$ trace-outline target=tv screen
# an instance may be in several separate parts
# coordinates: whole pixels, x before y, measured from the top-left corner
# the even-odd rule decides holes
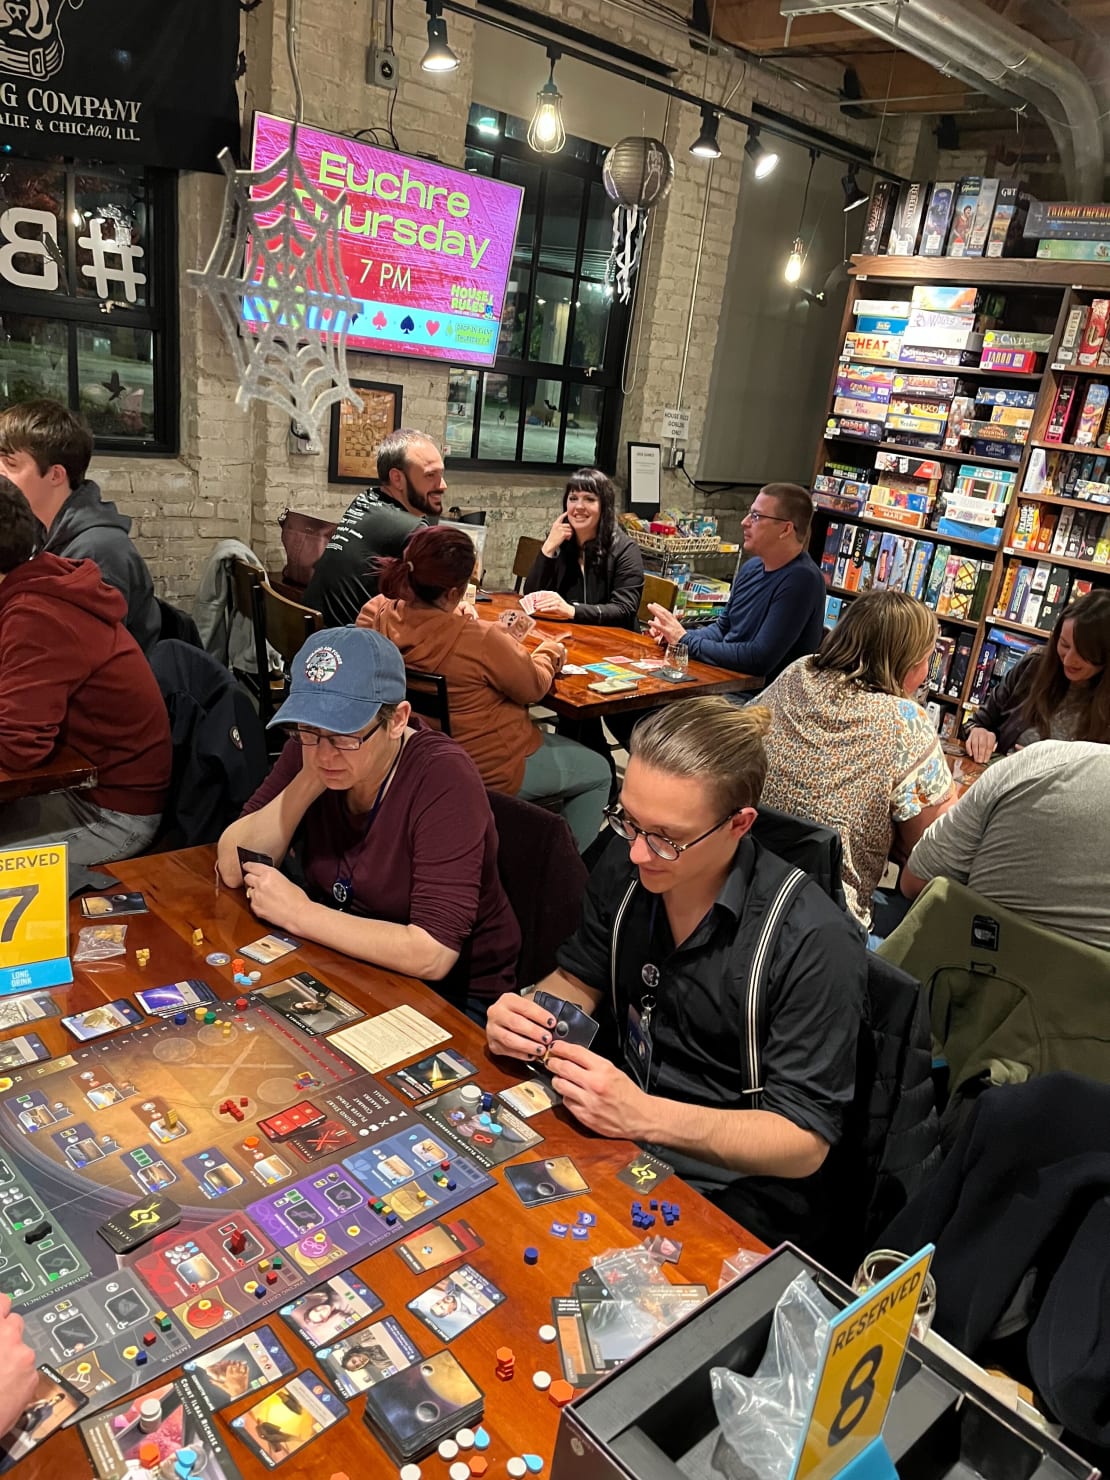
[[[448,361],[454,364],[491,365],[495,361],[504,296],[513,253],[523,194],[522,188],[301,125],[297,133],[297,155],[306,178],[334,201],[343,193],[339,258],[348,291],[361,305],[351,324],[347,347],[362,351]],[[265,170],[288,148],[291,122],[267,114],[255,113],[251,167]],[[252,300],[248,294],[244,314],[249,320]]]

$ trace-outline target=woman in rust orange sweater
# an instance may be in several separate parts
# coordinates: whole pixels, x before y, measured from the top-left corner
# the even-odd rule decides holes
[[[488,788],[527,799],[560,797],[564,815],[582,851],[597,837],[609,793],[610,773],[605,759],[569,738],[540,729],[528,716],[527,706],[543,698],[566,657],[562,644],[548,638],[530,650],[498,623],[476,621],[458,609],[475,566],[474,544],[462,530],[434,527],[418,530],[408,541],[402,558],[379,561],[379,594],[360,611],[356,625],[375,629],[395,643],[409,667],[441,674],[447,679],[452,736],[469,752]]]

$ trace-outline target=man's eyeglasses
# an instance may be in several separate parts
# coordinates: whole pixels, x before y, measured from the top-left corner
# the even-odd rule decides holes
[[[327,741],[336,751],[356,751],[376,734],[383,727],[380,720],[364,736],[328,733],[294,726],[290,733],[295,740],[304,748],[314,748]]]
[[[793,523],[793,521],[779,516],[773,516],[763,512],[754,509],[750,509],[746,517],[754,524],[758,525],[759,521],[767,521],[789,523]]]
[[[659,834],[642,829],[631,822],[619,807],[607,807],[604,813],[607,823],[614,832],[628,842],[633,842],[637,836],[642,837],[650,850],[663,861],[675,861],[686,851],[725,826],[737,813],[732,812],[717,824],[698,837],[685,844],[679,844]]]

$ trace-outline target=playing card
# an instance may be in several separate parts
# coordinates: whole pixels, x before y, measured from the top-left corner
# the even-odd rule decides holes
[[[156,1016],[171,1016],[180,1011],[187,1011],[201,1005],[207,1005],[217,1000],[215,991],[199,978],[182,981],[142,990],[135,992],[135,999],[146,1013]]]
[[[241,846],[237,846],[237,854],[241,869],[251,862],[273,867],[275,862],[270,855],[252,850]]]
[[[499,1092],[499,1098],[517,1114],[527,1119],[561,1103],[561,1098],[546,1081],[540,1078],[530,1078]]]
[[[271,964],[299,948],[301,944],[292,937],[278,932],[271,932],[239,949],[239,955],[263,965]]]
[[[85,917],[94,919],[147,913],[149,909],[141,892],[122,892],[109,895],[90,895],[82,896],[79,902],[82,913]]]
[[[407,1308],[442,1340],[449,1342],[505,1300],[504,1293],[469,1264],[465,1264],[447,1275],[409,1302]]]
[[[673,1169],[665,1162],[645,1151],[640,1151],[627,1166],[617,1173],[618,1180],[638,1191],[651,1193],[673,1173]]]
[[[142,1016],[126,999],[119,999],[71,1016],[61,1017],[62,1025],[79,1041],[85,1042],[113,1032],[123,1027],[134,1026],[142,1022]]]
[[[39,1036],[33,1032],[0,1042],[0,1070],[18,1067],[37,1061],[48,1059],[50,1054]]]
[[[273,1468],[287,1460],[347,1414],[347,1407],[314,1372],[305,1370],[231,1421],[231,1429],[258,1457],[267,1468]]]
[[[589,1048],[599,1029],[599,1024],[578,1005],[544,992],[535,992],[532,999],[540,1008],[549,1012],[555,1019],[555,1026],[552,1030],[553,1037],[566,1043]]]
[[[316,1359],[330,1377],[342,1397],[351,1398],[420,1360],[420,1352],[393,1317],[388,1317],[344,1338],[330,1347],[321,1347],[316,1352]]]
[[[5,1473],[65,1423],[88,1402],[88,1397],[80,1392],[54,1369],[44,1365],[39,1368],[34,1396],[12,1428],[0,1440],[0,1474]]]
[[[128,1253],[155,1236],[176,1226],[181,1220],[181,1208],[170,1198],[154,1195],[122,1211],[100,1225],[98,1232],[117,1254]]]
[[[471,1253],[483,1246],[483,1240],[466,1220],[458,1219],[434,1223],[397,1245],[397,1252],[409,1268],[418,1273],[423,1273]]]
[[[382,1300],[352,1274],[335,1276],[281,1309],[280,1315],[296,1334],[312,1348],[333,1344],[340,1335],[382,1307]]]
[[[477,1072],[476,1066],[454,1051],[444,1049],[437,1053],[407,1066],[386,1077],[389,1084],[410,1099],[418,1099],[428,1095],[440,1093],[454,1083],[470,1077]]]
[[[525,1207],[535,1207],[587,1192],[589,1187],[579,1170],[568,1156],[562,1156],[544,1160],[519,1164],[506,1168],[506,1178]]]
[[[442,1439],[481,1417],[484,1395],[450,1352],[442,1351],[412,1364],[400,1372],[374,1385],[366,1394],[365,1421],[373,1429],[392,1456],[401,1462],[422,1457]]]
[[[184,1363],[184,1370],[192,1376],[198,1390],[208,1402],[214,1412],[294,1371],[295,1364],[285,1351],[272,1327],[265,1325],[255,1330],[243,1333],[213,1350]]]
[[[256,989],[255,996],[266,1001],[269,1005],[310,1036],[321,1036],[364,1016],[359,1008],[330,989],[307,972],[302,972],[271,985]]]

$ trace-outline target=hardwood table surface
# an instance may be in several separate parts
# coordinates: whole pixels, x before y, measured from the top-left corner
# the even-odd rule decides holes
[[[82,754],[70,746],[60,746],[47,761],[26,771],[18,772],[0,769],[0,802],[75,788],[85,789],[97,784],[97,768]]]
[[[636,1246],[642,1236],[632,1229],[629,1214],[636,1193],[616,1178],[636,1152],[632,1143],[599,1139],[582,1130],[561,1106],[530,1121],[546,1140],[520,1155],[526,1159],[570,1154],[590,1185],[590,1193],[558,1205],[525,1210],[497,1168],[494,1186],[458,1209],[486,1243],[468,1258],[506,1293],[507,1300],[448,1345],[485,1395],[484,1425],[491,1437],[488,1480],[499,1480],[511,1455],[540,1454],[549,1468],[560,1411],[531,1382],[537,1369],[562,1377],[557,1344],[542,1344],[537,1329],[551,1319],[550,1299],[568,1294],[579,1271],[606,1250]],[[214,888],[214,848],[206,847],[140,858],[110,866],[125,888],[144,892],[150,913],[127,918],[127,957],[74,967],[74,984],[52,991],[64,1015],[130,994],[140,988],[200,976],[225,999],[239,996],[228,967],[209,967],[204,958],[213,951],[235,952],[270,928],[251,914],[242,891]],[[372,1014],[409,1002],[452,1032],[452,1047],[478,1065],[477,1084],[495,1092],[525,1077],[522,1065],[490,1056],[480,1029],[418,982],[310,944],[262,970],[260,987],[306,969]],[[723,1259],[742,1247],[763,1252],[762,1243],[673,1176],[662,1183],[659,1194],[682,1205],[673,1234],[685,1246],[677,1265],[663,1266],[672,1282],[704,1284],[715,1291]],[[282,1480],[322,1480],[396,1476],[397,1467],[362,1422],[363,1398],[350,1399],[348,1416],[280,1465]],[[356,1265],[356,1272],[385,1302],[371,1320],[393,1315],[425,1355],[445,1346],[404,1307],[455,1265],[416,1276],[390,1246]],[[93,1470],[75,1424],[53,1436],[19,1464],[19,1480],[84,1480]],[[270,1389],[232,1402],[216,1416],[216,1428],[245,1480],[259,1480],[270,1472],[229,1430],[229,1423]],[[561,1240],[549,1234],[552,1220],[581,1208],[597,1213],[588,1241]],[[259,1320],[272,1326],[298,1370],[322,1371],[309,1350],[274,1313]],[[64,1054],[76,1046],[56,1017],[33,1023],[52,1054]],[[495,1377],[495,1349],[511,1345],[516,1357],[516,1376],[507,1383]],[[446,1480],[447,1465],[434,1454],[421,1462],[428,1480]],[[524,1265],[522,1254],[528,1244],[541,1252],[537,1266]],[[152,953],[146,969],[137,968],[133,952],[144,946]],[[159,1373],[151,1388],[182,1375],[176,1367]],[[192,946],[193,929],[204,930],[203,946]],[[70,940],[83,918],[74,907]],[[28,1031],[24,1023],[1,1036]]]
[[[665,701],[707,694],[748,691],[762,687],[762,679],[690,659],[688,670],[689,681],[675,684],[658,677],[656,673],[636,671],[641,680],[636,689],[622,694],[600,695],[590,691],[588,684],[598,681],[600,674],[559,675],[543,704],[566,718],[585,719],[655,707]],[[535,635],[563,638],[569,664],[583,666],[619,656],[641,660],[662,658],[662,650],[650,636],[623,628],[582,624],[536,615]],[[513,593],[490,593],[489,601],[480,601],[476,607],[481,620],[496,621],[504,611],[520,609],[519,597]]]
[[[951,771],[958,796],[962,796],[987,768],[987,764],[974,761],[967,753],[961,741],[942,741],[942,749]]]

